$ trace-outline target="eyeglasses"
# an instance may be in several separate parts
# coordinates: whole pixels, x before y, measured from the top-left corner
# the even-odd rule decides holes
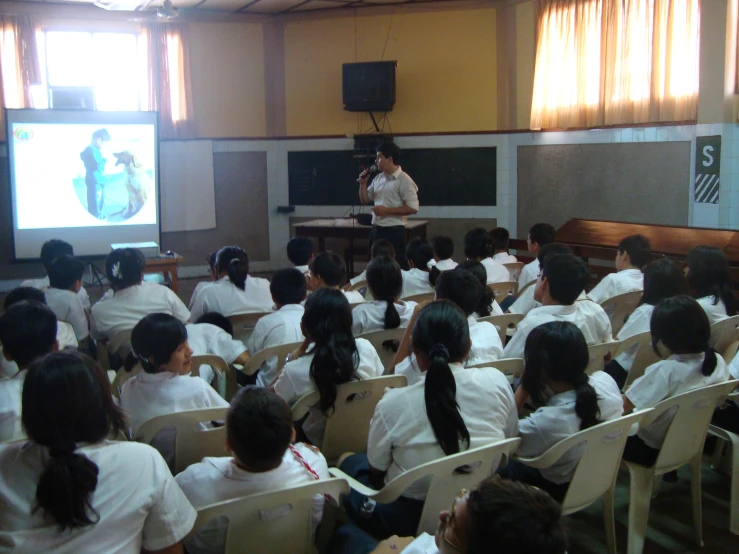
[[[451,507],[449,517],[444,521],[441,537],[446,544],[461,554],[465,554],[465,551],[446,537],[449,528],[454,526],[456,522],[456,509],[457,503],[468,493],[467,489],[462,489],[455,499]]]

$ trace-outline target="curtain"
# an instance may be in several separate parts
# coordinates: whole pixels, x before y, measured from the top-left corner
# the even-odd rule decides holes
[[[0,70],[2,86],[2,105],[9,108],[31,108],[32,104],[29,86],[41,84],[41,76],[36,41],[36,25],[29,15],[23,15],[11,16],[5,15],[0,17]]]
[[[148,109],[159,111],[159,133],[161,138],[191,138],[194,134],[194,127],[192,103],[192,92],[189,68],[190,66],[186,24],[172,24],[151,23],[144,25],[142,31],[146,39],[148,58]]]
[[[654,122],[693,120],[697,118],[699,72],[699,0],[537,0],[537,40],[534,88],[530,128],[566,128]]]

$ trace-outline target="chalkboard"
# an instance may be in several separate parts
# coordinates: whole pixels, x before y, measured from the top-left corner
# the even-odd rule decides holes
[[[409,174],[419,187],[419,199],[421,206],[496,206],[496,147],[491,147],[469,148],[403,149],[400,162],[403,170]],[[360,171],[360,164],[368,161],[354,159],[351,151],[304,151],[300,152],[288,152],[289,201],[291,205],[324,205],[349,206],[359,204],[357,177]]]

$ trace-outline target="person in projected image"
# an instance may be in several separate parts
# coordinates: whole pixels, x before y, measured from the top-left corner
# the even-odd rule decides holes
[[[104,188],[105,180],[103,173],[107,161],[102,155],[102,148],[104,143],[111,140],[110,134],[105,128],[101,128],[93,133],[90,145],[81,152],[80,157],[84,164],[86,171],[85,182],[87,189],[87,208],[90,213],[99,219],[106,219]]]

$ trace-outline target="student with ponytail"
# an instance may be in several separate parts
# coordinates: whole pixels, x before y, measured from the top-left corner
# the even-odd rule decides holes
[[[182,554],[181,541],[193,527],[197,514],[175,482],[160,454],[148,445],[132,442],[105,440],[124,428],[124,416],[111,397],[109,381],[104,371],[92,360],[78,353],[61,352],[50,354],[35,361],[28,370],[23,391],[23,424],[30,442],[12,443],[0,448],[0,545],[28,552],[84,552],[137,554],[143,550],[172,554]]]
[[[382,256],[372,259],[368,265],[366,274],[367,282],[370,292],[375,300],[361,304],[353,309],[352,314],[353,321],[352,332],[355,336],[384,329],[393,329],[407,326],[416,306],[416,302],[399,300],[403,284],[402,274],[400,267],[394,259]]]
[[[602,422],[618,418],[624,413],[621,393],[613,378],[600,370],[589,376],[585,373],[589,360],[587,345],[582,333],[573,323],[561,321],[553,321],[534,328],[527,338],[525,348],[525,371],[516,394],[516,400],[519,411],[527,400],[539,408],[534,413],[519,422],[519,434],[522,440],[517,454],[523,457],[537,457],[557,443],[580,431]],[[539,487],[561,502],[565,495],[582,451],[576,448],[567,453],[551,467],[539,470],[514,461],[500,472],[503,476]]]
[[[420,312],[412,331],[412,349],[423,375],[417,383],[401,388],[388,390],[377,405],[370,426],[367,453],[355,454],[345,459],[339,468],[361,482],[378,488],[404,472],[430,461],[517,435],[518,423],[513,394],[504,375],[494,368],[466,369],[462,365],[470,351],[469,327],[464,313],[449,300],[437,300],[425,306]],[[420,481],[408,488],[398,500],[389,504],[375,504],[354,490],[348,495],[345,509],[355,523],[380,539],[395,534],[402,536],[415,535],[429,484]]]
[[[268,280],[255,277],[249,275],[249,259],[247,253],[241,248],[237,246],[225,246],[220,249],[216,256],[216,268],[218,279],[202,287],[194,293],[190,303],[192,315],[192,320],[196,320],[205,313],[216,312],[226,316],[243,313],[268,312],[274,308]]]
[[[623,396],[624,411],[627,415],[635,409],[644,409],[653,407],[661,401],[681,393],[728,381],[730,374],[724,361],[710,346],[710,328],[709,319],[703,307],[694,299],[684,295],[661,300],[655,307],[650,323],[652,346],[662,360],[648,367],[643,376],[635,380]],[[648,427],[640,429],[637,435],[628,438],[624,452],[624,459],[650,467],[655,462],[672,418],[672,414],[666,413],[659,417]]]
[[[691,294],[705,310],[711,324],[731,316],[737,315],[739,307],[734,294],[729,265],[725,255],[719,248],[710,246],[697,246],[688,252],[686,263],[685,273]]]
[[[471,260],[467,260],[458,265],[459,268],[467,270],[477,278],[483,289],[483,293],[479,304],[474,312],[475,318],[487,317],[493,315],[503,315],[504,313],[502,309],[495,299],[494,294],[487,285],[487,272],[484,266],[479,262]]]

